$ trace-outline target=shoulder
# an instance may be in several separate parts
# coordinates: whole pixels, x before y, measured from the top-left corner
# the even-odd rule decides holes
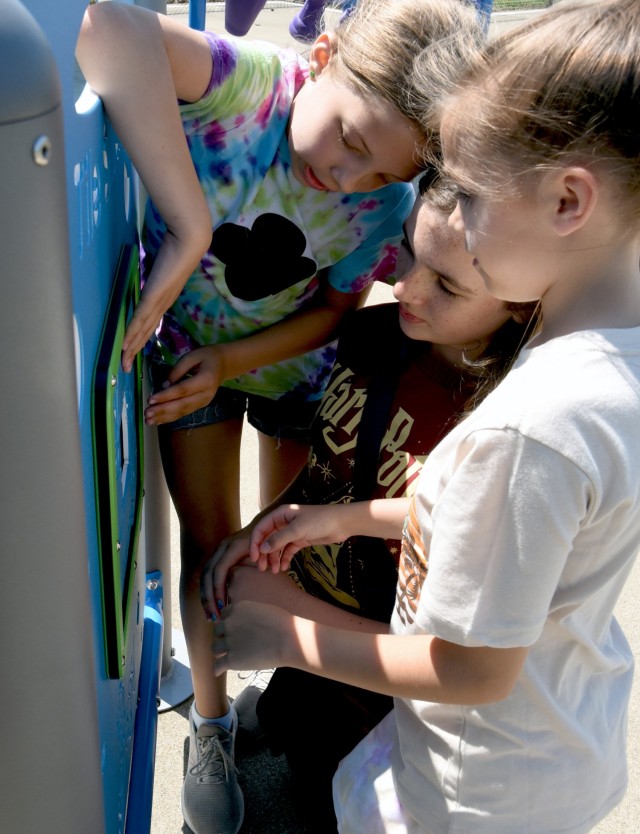
[[[292,49],[283,49],[267,41],[238,39],[228,36],[208,32],[204,34],[209,43],[214,63],[211,87],[217,86],[224,82],[231,74],[240,72],[243,76],[256,73],[267,78],[284,76],[296,91],[304,80],[307,61]]]

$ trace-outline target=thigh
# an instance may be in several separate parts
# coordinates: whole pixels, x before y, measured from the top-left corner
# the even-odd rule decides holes
[[[180,524],[183,553],[190,552],[198,562],[208,558],[221,539],[240,528],[239,489],[239,468],[242,419],[234,418],[220,423],[189,429],[174,429],[161,427],[159,431],[160,446],[165,476]]]
[[[265,506],[273,500],[285,489],[306,463],[309,447],[310,427],[318,407],[318,402],[309,402],[294,396],[273,400],[262,396],[248,395],[247,417],[249,424],[257,429],[259,442],[260,496],[261,506]]]
[[[306,463],[309,449],[308,444],[297,440],[270,437],[258,431],[259,447],[259,466],[260,506],[265,507],[283,491],[299,473]]]

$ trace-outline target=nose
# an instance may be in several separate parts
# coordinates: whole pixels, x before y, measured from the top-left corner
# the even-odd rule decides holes
[[[392,289],[394,297],[400,302],[407,304],[418,306],[424,303],[426,294],[426,282],[420,278],[420,270],[416,268],[409,268],[400,275],[397,280]]]
[[[360,164],[355,161],[349,161],[332,168],[331,173],[341,193],[368,192],[375,190],[387,183],[381,175],[371,170],[364,164]]]

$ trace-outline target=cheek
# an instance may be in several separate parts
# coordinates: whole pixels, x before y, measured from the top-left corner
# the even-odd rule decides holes
[[[474,338],[479,339],[487,339],[494,335],[509,319],[509,314],[501,307],[498,309],[492,305],[476,312],[468,321],[469,332],[473,331]]]

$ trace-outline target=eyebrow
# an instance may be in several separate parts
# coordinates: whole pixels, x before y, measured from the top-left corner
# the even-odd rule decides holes
[[[467,295],[475,295],[475,292],[469,288],[464,286],[450,276],[442,272],[427,265],[428,268],[446,282],[459,291]],[[415,253],[409,239],[406,227],[406,223],[402,223],[403,238],[409,251],[414,259],[416,259]]]

